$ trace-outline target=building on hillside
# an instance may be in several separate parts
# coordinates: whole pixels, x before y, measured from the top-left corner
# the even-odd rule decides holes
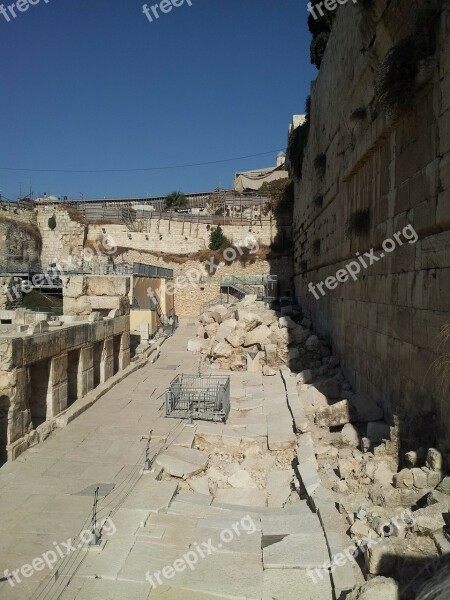
[[[259,190],[264,183],[280,179],[287,179],[289,175],[285,167],[286,158],[284,153],[280,152],[277,158],[277,163],[275,167],[272,167],[236,173],[234,179],[234,191],[241,193],[246,192],[254,192]]]

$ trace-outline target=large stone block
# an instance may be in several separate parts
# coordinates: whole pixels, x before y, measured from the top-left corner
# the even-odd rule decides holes
[[[86,294],[90,296],[128,296],[130,289],[130,277],[104,276],[86,276]]]

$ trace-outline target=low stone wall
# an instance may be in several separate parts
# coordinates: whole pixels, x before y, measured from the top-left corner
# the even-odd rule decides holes
[[[0,449],[0,461],[13,460],[27,448],[37,443],[49,433],[46,423],[65,410],[77,400],[127,366],[130,361],[129,315],[102,318],[93,314],[90,321],[50,325],[46,321],[20,328],[27,330],[14,333],[0,334],[0,439],[7,444]]]

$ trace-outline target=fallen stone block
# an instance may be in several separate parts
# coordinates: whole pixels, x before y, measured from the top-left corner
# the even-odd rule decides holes
[[[205,452],[189,448],[185,448],[178,446],[173,446],[158,456],[155,461],[156,463],[172,476],[185,479],[204,471],[208,463],[209,455]]]
[[[397,488],[408,488],[408,489],[412,488],[414,484],[414,480],[412,470],[408,469],[403,469],[398,473],[394,475],[394,486]]]
[[[445,521],[443,515],[448,513],[448,505],[437,503],[418,510],[414,511],[413,516],[414,523],[413,528],[414,531],[421,534],[431,534],[436,531],[441,530],[445,525]]]
[[[432,471],[442,471],[442,454],[437,450],[433,448],[429,448],[427,455],[425,465],[427,467]]]
[[[351,424],[347,422],[344,426],[341,432],[341,439],[343,443],[349,446],[357,448],[360,442],[360,438],[358,430]]]
[[[376,577],[354,589],[350,594],[346,596],[346,600],[399,600],[399,587],[397,582],[392,578],[380,577]]]
[[[282,470],[272,471],[268,473],[266,486],[267,496],[267,503],[269,507],[283,507],[291,494],[291,484],[294,477],[294,473],[292,469],[287,470]]]
[[[349,423],[352,419],[352,411],[348,400],[343,400],[332,405],[320,408],[316,411],[315,418],[315,423],[321,427],[333,427]]]
[[[383,410],[375,401],[364,395],[360,394],[356,394],[349,399],[350,404],[356,412],[354,416],[355,421],[365,422],[380,421],[383,417]]]
[[[310,369],[302,371],[297,375],[296,379],[297,383],[305,384],[309,384],[313,381],[313,377],[312,372]]]

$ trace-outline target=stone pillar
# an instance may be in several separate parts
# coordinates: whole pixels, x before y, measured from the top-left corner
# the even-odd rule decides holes
[[[92,390],[94,386],[93,352],[93,346],[90,345],[80,349],[80,361],[78,385],[78,393],[79,397],[85,396],[88,392]]]
[[[129,331],[122,333],[120,348],[119,357],[119,370],[125,369],[130,363],[130,335]]]
[[[105,339],[103,349],[100,370],[100,383],[103,383],[113,376],[114,362],[113,338],[112,337]]]
[[[47,420],[58,415],[67,408],[68,402],[68,387],[67,378],[68,356],[66,352],[51,359],[50,374],[47,396]]]

